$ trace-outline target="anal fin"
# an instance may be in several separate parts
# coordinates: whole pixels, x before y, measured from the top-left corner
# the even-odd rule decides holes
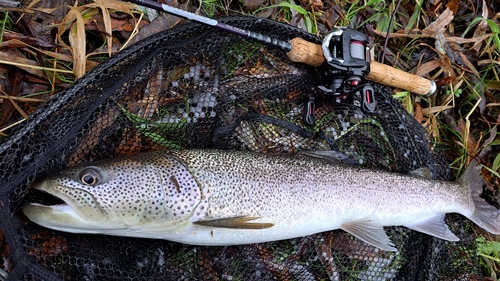
[[[223,218],[208,220],[197,221],[193,222],[193,224],[205,226],[221,228],[244,229],[263,229],[272,227],[275,224],[271,223],[264,223],[250,222],[261,217],[242,216],[233,217]]]
[[[417,231],[449,241],[459,241],[459,238],[454,235],[449,229],[444,220],[444,213],[443,215],[439,215],[423,220],[419,221],[409,224],[405,224],[404,226]]]
[[[341,229],[349,233],[363,241],[374,246],[386,251],[397,251],[393,244],[385,232],[380,222],[376,218],[368,217],[359,220],[348,222],[342,224]]]

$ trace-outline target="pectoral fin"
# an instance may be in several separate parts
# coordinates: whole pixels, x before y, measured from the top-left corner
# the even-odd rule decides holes
[[[428,219],[404,225],[404,226],[417,231],[446,240],[451,241],[459,241],[459,239],[451,232],[447,226],[444,221],[444,214],[428,218]]]
[[[263,229],[271,227],[275,225],[271,223],[262,223],[250,222],[261,217],[241,216],[236,216],[238,217],[233,217],[216,219],[199,221],[193,222],[194,224],[199,225],[213,227],[222,228],[245,229]]]
[[[386,234],[382,226],[377,219],[373,218],[365,218],[360,220],[349,222],[342,224],[341,229],[349,233],[363,241],[374,246],[386,251],[397,251],[394,245]]]

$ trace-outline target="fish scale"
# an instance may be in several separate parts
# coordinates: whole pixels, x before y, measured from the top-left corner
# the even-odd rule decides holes
[[[322,153],[309,152],[305,154],[279,155],[239,151],[195,150],[174,150],[147,153],[96,162],[90,166],[70,169],[39,182],[35,187],[62,199],[66,204],[47,206],[31,203],[24,206],[23,211],[32,221],[49,228],[78,233],[92,233],[162,239],[197,245],[234,245],[265,242],[293,238],[340,228],[370,244],[389,251],[396,250],[383,230],[384,226],[400,225],[447,240],[454,241],[459,240],[447,227],[443,220],[445,213],[460,213],[494,234],[499,234],[500,211],[478,197],[482,188],[480,166],[472,165],[458,182],[447,182],[347,165],[333,161]],[[81,171],[89,171],[89,175],[96,175],[96,184],[86,186]]]
[[[260,214],[267,210],[266,206],[261,206],[260,202],[280,202],[281,206],[297,206],[304,205],[302,200],[311,192],[322,193],[310,198],[330,206],[330,202],[335,202],[339,199],[345,203],[337,205],[337,209],[342,209],[341,205],[356,202],[372,203],[375,199],[379,200],[378,205],[385,201],[390,203],[383,206],[387,212],[396,212],[401,211],[401,206],[377,195],[384,193],[390,194],[397,199],[413,200],[415,205],[419,204],[424,206],[435,205],[440,202],[455,201],[445,199],[453,194],[459,194],[458,198],[463,198],[461,205],[473,204],[471,200],[467,195],[469,191],[457,185],[449,186],[455,189],[442,192],[443,188],[447,188],[448,183],[405,176],[399,174],[358,168],[344,170],[342,165],[333,166],[318,159],[303,156],[285,157],[272,157],[249,153],[229,155],[220,160],[218,153],[210,154],[198,151],[180,152],[171,152],[187,162],[196,178],[204,177],[209,179],[212,174],[212,185],[218,182],[217,191],[210,197],[213,206],[235,206],[253,210],[245,210],[241,212],[252,212]],[[224,189],[239,192],[238,196],[226,196],[225,192],[220,191]],[[287,190],[275,190],[283,186],[295,187]],[[310,188],[315,184],[320,184],[323,189],[315,188]],[[243,199],[250,200],[250,206],[246,206]],[[235,198],[240,198],[238,202],[226,201]],[[335,189],[336,185],[350,188]],[[245,162],[245,166],[231,164]],[[308,169],[310,173],[304,175],[304,169]],[[248,186],[256,186],[256,189],[248,189]],[[445,186],[432,188],[438,184]],[[332,174],[336,177],[325,177]],[[284,202],[279,199],[288,199]],[[253,191],[252,197],[248,195]],[[263,194],[267,197],[262,198]]]

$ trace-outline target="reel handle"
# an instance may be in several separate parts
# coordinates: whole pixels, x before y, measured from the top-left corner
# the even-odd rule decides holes
[[[419,95],[430,96],[434,94],[437,88],[435,82],[425,78],[412,74],[406,72],[387,65],[372,61],[370,64],[370,71],[366,78],[371,81],[382,84],[406,90]],[[291,40],[292,48],[287,54],[288,57],[291,61],[303,63],[316,67],[321,66],[325,61],[325,59],[321,45],[315,44],[298,37]]]

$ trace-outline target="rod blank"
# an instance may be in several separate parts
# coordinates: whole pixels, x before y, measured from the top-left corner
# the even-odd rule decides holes
[[[322,49],[320,45],[309,42],[301,38],[295,38],[287,42],[256,32],[246,30],[223,23],[211,18],[205,17],[173,7],[150,0],[127,0],[127,1],[171,14],[186,19],[211,26],[222,31],[226,32],[261,43],[284,50],[291,61],[307,64],[315,67],[319,67],[325,62],[325,58]],[[370,62],[370,72],[365,79],[378,83],[402,89],[421,95],[430,96],[436,91],[436,84],[428,79],[411,74],[387,65],[381,64],[377,62]]]

